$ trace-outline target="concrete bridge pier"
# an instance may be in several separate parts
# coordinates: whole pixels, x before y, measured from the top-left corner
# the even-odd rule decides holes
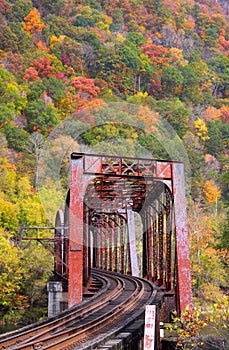
[[[50,317],[54,316],[62,311],[61,309],[62,297],[63,293],[62,282],[49,282],[47,283],[48,297],[48,317]]]

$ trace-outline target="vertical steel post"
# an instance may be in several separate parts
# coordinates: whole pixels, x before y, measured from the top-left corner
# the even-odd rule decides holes
[[[142,220],[143,234],[142,253],[142,277],[145,278],[147,277],[147,259],[148,261],[147,252],[147,230],[146,217],[146,213],[144,210],[144,212],[141,216]]]
[[[134,222],[134,214],[132,210],[128,209],[127,210],[127,221],[128,235],[129,239],[130,255],[131,271],[133,276],[139,276],[139,271],[137,255],[136,246],[136,236]]]
[[[184,167],[182,163],[173,163],[172,165],[173,173],[172,175],[173,183],[174,205],[175,223],[176,248],[177,264],[178,304],[179,311],[182,312],[184,311],[187,305],[192,305],[191,277],[190,270],[190,263],[188,241],[188,232],[186,212],[185,186],[184,181]]]
[[[159,212],[158,223],[159,241],[159,285],[162,286],[164,281],[164,230],[163,211],[163,207],[162,202],[163,198],[161,194],[161,203],[159,203]]]
[[[69,242],[70,224],[69,210],[70,202],[70,189],[67,194],[65,209],[64,214],[64,224],[65,226],[64,231],[64,235],[63,250],[64,248],[63,255],[63,260],[64,264],[63,269],[63,275],[67,277],[69,280]]]
[[[88,216],[88,211],[86,207],[84,205],[84,210],[83,215],[84,219],[83,230],[83,285],[85,286],[87,283],[89,276],[89,253],[88,249],[89,245],[89,235]]]
[[[151,281],[152,279],[152,228],[151,221],[150,208],[151,207],[147,208],[146,214],[147,232],[147,269],[147,279]]]
[[[69,244],[69,269],[68,292],[68,306],[70,307],[82,301],[83,270],[83,199],[84,195],[83,190],[83,158],[81,154],[72,158],[71,165],[70,193],[70,204],[69,211],[70,221]]]
[[[167,291],[171,289],[172,283],[172,264],[171,266],[172,258],[171,239],[172,230],[171,223],[171,195],[168,189],[167,188],[165,193],[166,197],[166,289]]]
[[[124,271],[124,227],[125,221],[122,217],[121,221],[120,230],[121,228],[120,237],[120,259],[121,257],[120,271],[123,275]]]
[[[103,265],[103,250],[102,246],[103,242],[102,236],[103,232],[102,232],[101,228],[98,228],[98,230],[97,235],[99,239],[98,242],[98,247],[99,263],[99,268],[102,269]]]
[[[89,279],[91,274],[92,255],[92,246],[93,240],[91,236],[90,223],[90,217],[89,210],[87,210],[86,217],[86,223],[87,229],[86,227],[88,237],[87,242],[87,253],[88,257],[87,262],[88,260],[87,271],[87,279]]]
[[[99,266],[99,250],[98,246],[99,242],[98,232],[97,228],[92,228],[93,242],[93,257],[92,264],[93,268],[95,268]]]
[[[115,222],[116,226],[114,230],[114,271],[117,272],[118,270],[118,235],[120,227],[120,223],[119,216],[118,217],[116,213],[115,218]]]
[[[104,248],[103,247],[104,254],[103,252],[104,256],[104,269],[107,270],[108,270],[108,256],[109,240],[109,230],[106,229],[106,231],[104,230],[104,240],[103,244]],[[108,223],[107,226],[108,228]],[[103,230],[104,228],[103,226]]]
[[[54,237],[58,239],[58,240],[54,242],[54,246],[55,260],[54,270],[60,275],[63,275],[64,271],[64,267],[63,263],[64,259],[63,255],[64,243],[64,227],[63,229],[64,223],[64,214],[62,210],[60,208],[57,213],[55,223],[55,230]]]
[[[114,225],[113,216],[112,216],[110,224],[108,233],[109,235],[109,270],[112,271],[113,265],[112,267],[113,259],[113,245],[114,229]]]
[[[157,231],[157,227],[156,212],[154,213],[153,228],[153,282],[156,282],[158,278],[158,242]]]

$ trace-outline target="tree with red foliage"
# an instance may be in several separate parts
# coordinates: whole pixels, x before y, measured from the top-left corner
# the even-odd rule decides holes
[[[161,69],[167,67],[171,59],[169,56],[169,49],[164,47],[160,45],[156,45],[152,43],[148,44],[144,44],[141,48],[144,54],[150,58],[151,62],[156,64],[157,67]]]
[[[33,82],[39,79],[39,75],[37,70],[33,67],[30,67],[26,69],[25,72],[24,77],[23,75],[23,80],[27,82],[28,83]]]
[[[83,77],[77,77],[74,81],[73,79],[72,85],[75,89],[78,96],[82,98],[91,99],[97,97],[100,92],[100,91],[99,87],[94,84],[94,80]]]
[[[40,78],[48,78],[52,76],[53,76],[54,72],[54,67],[51,66],[51,61],[49,58],[45,57],[42,57],[38,59],[34,59],[32,62],[32,67],[37,70],[38,74]]]

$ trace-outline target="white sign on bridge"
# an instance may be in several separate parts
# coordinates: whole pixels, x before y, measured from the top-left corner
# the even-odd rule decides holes
[[[144,350],[154,350],[155,348],[155,331],[156,311],[156,306],[154,305],[146,305],[145,316],[145,324],[144,343]]]

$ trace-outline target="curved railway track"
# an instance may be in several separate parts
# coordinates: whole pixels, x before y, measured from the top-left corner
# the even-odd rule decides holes
[[[136,320],[144,311],[145,304],[151,304],[155,301],[157,290],[153,284],[146,280],[130,276],[124,276],[120,274],[101,270],[93,270],[93,277],[97,283],[100,283],[101,287],[97,293],[90,299],[56,316],[43,321],[0,336],[0,350],[22,350],[47,349],[51,350],[72,349],[92,349],[97,347],[118,334],[126,327]]]

